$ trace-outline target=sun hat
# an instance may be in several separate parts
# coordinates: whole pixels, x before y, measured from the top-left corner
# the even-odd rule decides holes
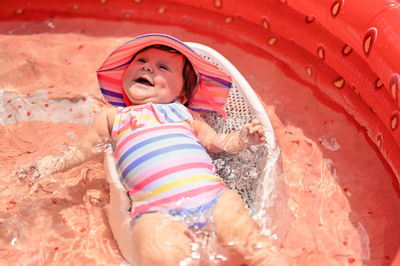
[[[122,86],[125,72],[128,67],[133,56],[143,48],[154,45],[164,45],[175,49],[184,55],[190,61],[197,76],[197,84],[190,99],[188,107],[194,110],[208,112],[217,112],[226,118],[226,113],[222,108],[228,97],[230,89],[232,85],[232,78],[204,59],[188,46],[175,38],[164,34],[147,34],[138,36],[126,42],[115,49],[106,59],[97,71],[97,75],[101,91],[108,102],[112,105],[126,107],[129,102]]]

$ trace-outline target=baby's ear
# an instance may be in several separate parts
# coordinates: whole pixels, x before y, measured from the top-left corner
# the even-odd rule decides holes
[[[188,99],[187,95],[185,94],[187,93],[182,92],[182,93],[177,99],[180,103],[184,105],[185,104],[187,103]]]

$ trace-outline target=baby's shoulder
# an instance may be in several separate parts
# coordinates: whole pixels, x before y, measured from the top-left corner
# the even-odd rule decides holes
[[[116,115],[117,115],[118,109],[114,107],[109,107],[102,110],[104,111],[107,118],[108,124],[111,125],[114,123]]]
[[[98,112],[97,117],[106,118],[114,116],[114,118],[117,113],[117,108],[113,107],[106,107],[104,108],[103,108]]]
[[[102,111],[99,112],[94,120],[94,124],[97,124],[97,127],[103,127],[112,128],[117,112],[117,108],[113,107],[107,107],[100,110]]]
[[[188,111],[192,116],[194,120],[202,120],[201,114],[200,113],[189,108],[187,108]]]

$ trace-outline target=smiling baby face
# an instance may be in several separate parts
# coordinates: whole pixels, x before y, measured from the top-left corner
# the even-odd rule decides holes
[[[184,57],[180,54],[172,53],[155,48],[149,48],[137,54],[127,69],[123,79],[123,86],[126,93],[133,105],[139,105],[151,102],[157,104],[163,104],[170,103],[182,96],[184,83],[183,76]]]

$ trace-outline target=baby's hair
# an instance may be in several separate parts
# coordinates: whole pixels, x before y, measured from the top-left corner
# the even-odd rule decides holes
[[[185,61],[184,60],[183,72],[183,74],[182,72],[184,82],[183,89],[184,90],[188,100],[185,104],[187,106],[197,83],[197,76],[192,65],[188,59],[180,52],[175,49],[168,46],[162,45],[153,45],[146,47],[137,52],[132,58],[130,62],[132,62],[136,56],[136,55],[149,49],[152,48],[158,49],[164,51],[175,54],[179,54],[183,56]]]

